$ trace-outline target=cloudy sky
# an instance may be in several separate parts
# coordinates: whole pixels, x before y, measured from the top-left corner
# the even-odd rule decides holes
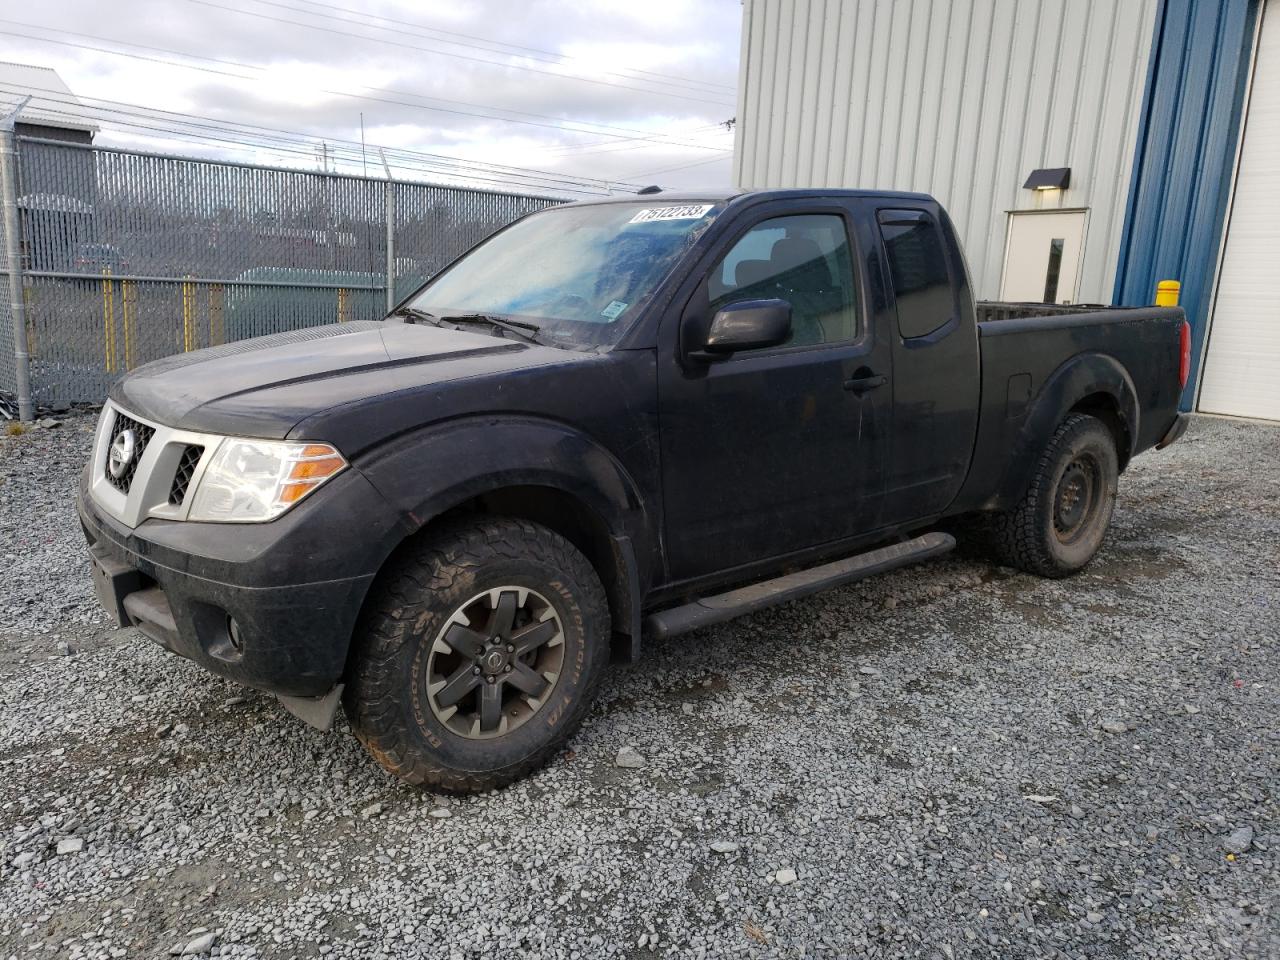
[[[393,174],[416,179],[454,179],[459,158],[484,186],[503,180],[547,187],[585,180],[680,186],[728,185],[733,137],[723,124],[734,116],[741,15],[739,0],[194,0],[51,0],[38,4],[5,4],[0,19],[0,60],[54,67],[102,128],[98,142],[261,162],[359,171],[362,113],[368,160],[382,171],[375,147],[384,146]],[[74,109],[45,97],[48,109]],[[0,98],[18,92],[0,85]]]

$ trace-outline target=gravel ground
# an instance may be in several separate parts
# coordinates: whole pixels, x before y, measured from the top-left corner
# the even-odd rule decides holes
[[[1280,954],[1277,797],[1280,685],[1280,427],[1201,419],[1172,450],[1140,458],[1123,480],[1113,533],[1097,563],[1071,582],[1046,582],[962,557],[931,563],[649,648],[641,664],[612,671],[584,728],[551,767],[506,791],[462,800],[416,793],[383,775],[345,731],[322,735],[288,716],[268,697],[227,684],[102,621],[92,597],[70,495],[93,425],[75,416],[61,426],[0,442],[0,958],[166,956],[175,950],[226,956],[435,957],[1274,957]],[[615,765],[623,746],[639,754],[636,768]]]

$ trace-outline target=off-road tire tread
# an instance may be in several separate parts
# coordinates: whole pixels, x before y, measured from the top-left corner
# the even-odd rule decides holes
[[[524,520],[488,517],[454,522],[404,550],[381,576],[364,611],[356,639],[358,644],[343,695],[344,709],[356,737],[383,767],[406,782],[452,793],[473,793],[503,787],[542,766],[562,745],[583,720],[608,658],[607,654],[587,657],[587,675],[556,736],[524,760],[495,770],[464,772],[433,764],[414,748],[398,699],[406,682],[397,664],[403,646],[412,639],[415,622],[429,610],[423,600],[451,587],[461,571],[482,566],[491,559],[537,559],[563,572],[581,591],[575,598],[583,614],[587,643],[608,644],[609,616],[607,599],[592,564],[568,540],[546,528]]]
[[[1001,563],[1042,577],[1058,579],[1071,575],[1076,569],[1063,566],[1050,552],[1042,534],[1038,515],[1041,496],[1053,496],[1053,491],[1048,488],[1060,450],[1070,435],[1082,429],[1096,429],[1106,436],[1109,443],[1115,443],[1109,430],[1099,419],[1085,414],[1075,413],[1067,416],[1061,423],[1037,460],[1026,493],[1013,509],[994,513],[990,518],[990,544]]]

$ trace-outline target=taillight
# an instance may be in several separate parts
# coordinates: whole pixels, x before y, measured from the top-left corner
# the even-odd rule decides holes
[[[1185,319],[1180,326],[1180,352],[1179,375],[1180,388],[1185,388],[1189,378],[1191,362],[1191,329],[1189,324]]]

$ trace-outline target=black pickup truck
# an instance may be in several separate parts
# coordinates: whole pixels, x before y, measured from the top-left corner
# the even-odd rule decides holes
[[[651,195],[561,206],[525,217],[484,241],[414,293],[385,320],[320,326],[172,357],[144,366],[115,384],[77,498],[100,598],[120,623],[225,677],[275,694],[305,721],[327,728],[340,702],[357,736],[384,766],[407,781],[463,792],[501,786],[541,765],[580,722],[606,663],[637,657],[643,637],[665,637],[950,551],[956,540],[938,527],[956,517],[986,533],[1004,563],[1054,578],[1082,569],[1100,548],[1115,502],[1117,479],[1135,453],[1174,442],[1186,426],[1176,407],[1188,371],[1189,335],[1182,311],[975,304],[952,222],[928,195],[796,189],[729,194]]]

